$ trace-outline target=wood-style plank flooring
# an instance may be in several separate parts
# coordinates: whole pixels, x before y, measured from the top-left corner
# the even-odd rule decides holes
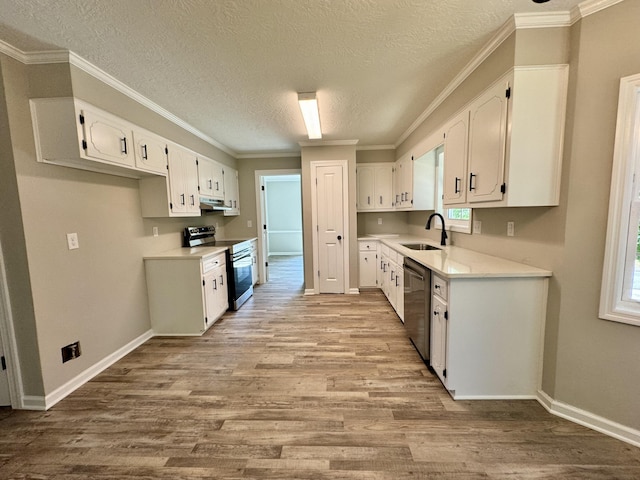
[[[153,338],[48,411],[32,412],[0,409],[0,479],[394,479],[640,479],[640,449],[546,413],[535,401],[453,401],[421,361],[406,337],[402,325],[381,293],[373,291],[351,296],[338,295],[302,296],[301,259],[271,258],[271,283],[257,287],[253,298],[238,312],[229,312],[201,338]]]

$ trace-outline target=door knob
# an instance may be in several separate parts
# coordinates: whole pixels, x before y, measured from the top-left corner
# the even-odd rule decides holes
[[[338,240],[342,240],[342,236],[340,235],[338,235],[337,238]]]

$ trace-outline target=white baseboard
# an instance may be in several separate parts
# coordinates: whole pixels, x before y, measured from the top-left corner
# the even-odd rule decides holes
[[[23,400],[24,409],[47,410],[110,366],[154,336],[153,331],[149,330],[119,349],[84,371],[63,385],[44,397],[44,403],[43,408],[31,408],[27,407],[27,402]],[[34,400],[40,397],[28,397]],[[34,401],[33,406],[39,406]]]
[[[453,396],[454,400],[535,400],[538,398],[534,395],[458,395],[454,393]]]
[[[348,294],[358,294],[360,293],[359,288],[350,288]]]
[[[305,289],[304,294],[305,295],[315,295],[315,290],[313,289]]]
[[[539,389],[537,398],[538,402],[549,412],[555,415],[581,425],[635,446],[640,448],[640,431],[612,421],[592,413],[562,402],[555,400],[543,391]]]
[[[21,399],[20,409],[29,410],[33,410],[42,411],[46,410],[46,401],[44,396],[38,396],[24,395]]]

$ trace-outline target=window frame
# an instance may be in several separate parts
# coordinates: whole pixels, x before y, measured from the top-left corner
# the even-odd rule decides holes
[[[624,291],[629,282],[625,280],[628,270],[627,256],[630,251],[631,239],[635,237],[630,230],[634,193],[640,190],[636,185],[640,180],[640,175],[635,175],[640,167],[640,74],[621,78],[615,139],[606,242],[602,279],[599,315],[602,319],[640,326],[640,302],[628,299]]]

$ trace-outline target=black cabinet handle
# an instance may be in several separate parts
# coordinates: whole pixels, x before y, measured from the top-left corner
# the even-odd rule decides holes
[[[145,161],[146,160],[148,159],[147,145],[142,145],[142,151],[143,149],[142,156]],[[126,146],[125,149],[126,150]],[[126,153],[126,151],[124,152]],[[125,141],[126,143],[126,140]]]
[[[191,205],[194,206],[195,204],[195,200],[194,195],[190,195],[191,201]]]
[[[455,177],[455,181],[454,194],[460,193],[461,192],[460,187],[460,183],[461,179],[459,177]]]
[[[127,154],[127,144],[126,137],[125,137],[121,139],[122,143],[122,153]]]
[[[185,205],[185,194],[180,194],[181,200],[181,204],[184,205]]]
[[[475,190],[475,188],[473,180],[477,175],[470,173],[469,186],[469,190],[471,191]]]

